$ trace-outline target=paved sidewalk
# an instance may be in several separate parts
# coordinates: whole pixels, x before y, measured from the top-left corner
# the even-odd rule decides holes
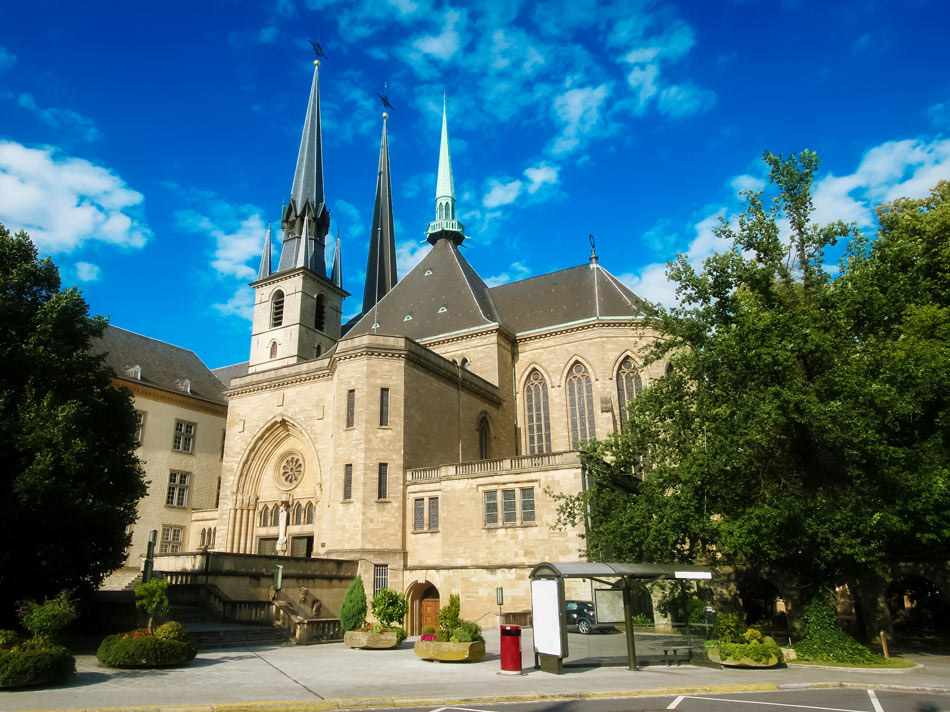
[[[122,708],[183,708],[191,710],[241,710],[286,707],[291,703],[298,709],[335,709],[355,707],[428,705],[482,701],[636,695],[703,691],[707,692],[850,684],[887,689],[926,689],[950,694],[950,656],[909,655],[924,668],[894,671],[831,670],[800,666],[771,670],[717,670],[693,666],[651,667],[635,672],[622,668],[572,669],[562,677],[534,670],[531,631],[526,629],[522,644],[525,676],[500,676],[498,631],[486,631],[487,658],[478,664],[427,663],[415,657],[410,641],[393,651],[350,650],[341,643],[301,647],[266,647],[201,653],[190,666],[169,669],[120,671],[99,667],[94,655],[77,655],[77,674],[70,684],[61,687],[0,692],[0,710],[98,710]]]

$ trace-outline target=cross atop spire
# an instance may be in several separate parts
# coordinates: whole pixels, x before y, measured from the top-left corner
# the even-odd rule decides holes
[[[362,311],[365,315],[395,285],[398,279],[397,275],[391,188],[387,125],[388,114],[383,113],[383,123],[372,228],[370,238]]]
[[[433,244],[443,237],[450,239],[456,244],[460,244],[464,238],[464,226],[456,220],[455,209],[455,195],[448,136],[446,102],[444,93],[443,98],[443,117],[436,194],[436,219],[430,223],[427,229],[428,241]]]

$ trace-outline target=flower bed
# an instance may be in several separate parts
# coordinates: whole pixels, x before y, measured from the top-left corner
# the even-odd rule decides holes
[[[192,660],[197,652],[195,646],[185,634],[181,625],[175,622],[169,622],[155,629],[154,634],[142,629],[110,636],[103,640],[97,652],[97,659],[106,666],[118,668],[150,668],[176,665]]]

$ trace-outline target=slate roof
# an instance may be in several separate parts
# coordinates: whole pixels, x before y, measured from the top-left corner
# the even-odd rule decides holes
[[[388,335],[405,336],[416,340],[440,334],[464,330],[497,323],[498,317],[487,286],[460,253],[458,248],[452,241],[443,239],[437,241],[423,259],[347,332],[346,338],[374,332],[373,323],[379,324],[376,333]]]
[[[108,325],[101,339],[92,342],[92,352],[106,354],[105,363],[112,368],[117,376],[128,380],[137,380],[146,385],[220,404],[226,404],[222,384],[197,356],[194,352],[114,326]],[[129,370],[136,366],[141,367],[141,378],[134,379]],[[186,392],[182,386],[184,380],[190,381],[190,393]]]
[[[595,318],[643,316],[649,306],[615,277],[594,262],[494,287],[489,293],[503,321],[515,334]]]
[[[235,364],[228,366],[211,369],[214,375],[225,388],[229,388],[232,379],[244,376],[248,374],[249,361]]]

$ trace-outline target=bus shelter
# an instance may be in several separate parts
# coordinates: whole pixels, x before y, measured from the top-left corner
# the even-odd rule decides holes
[[[711,568],[697,565],[574,562],[556,563],[545,562],[534,567],[530,575],[536,668],[561,675],[564,667],[584,667],[608,665],[626,665],[631,671],[650,664],[678,665],[684,662],[720,667],[709,661],[704,648],[705,636],[690,631],[688,598],[698,596],[696,586],[669,586],[668,597],[676,597],[674,604],[682,613],[680,622],[673,619],[656,624],[652,620],[652,601],[646,588],[650,584],[663,581],[691,581],[712,579]]]

